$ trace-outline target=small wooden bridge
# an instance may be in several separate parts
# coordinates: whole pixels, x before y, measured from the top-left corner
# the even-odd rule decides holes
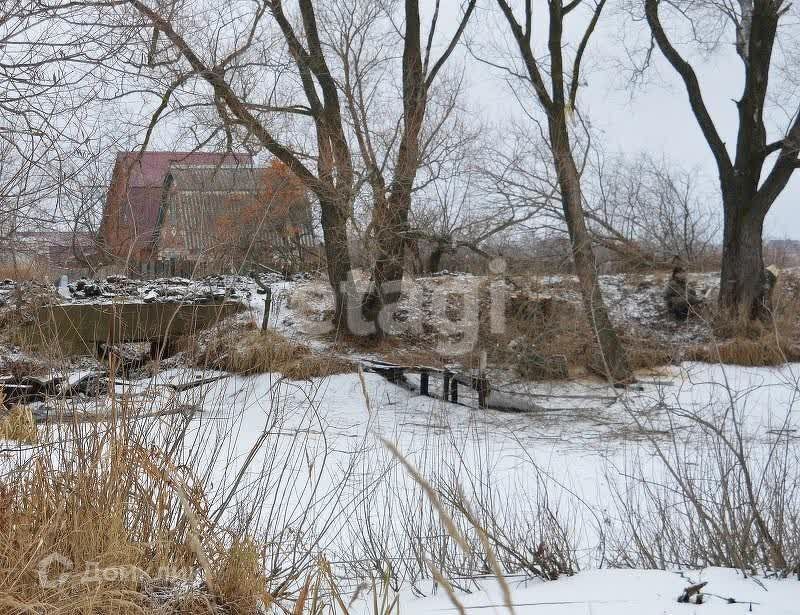
[[[483,369],[467,374],[449,369],[418,365],[402,365],[364,358],[360,362],[363,369],[381,375],[388,381],[424,396],[434,397],[448,402],[479,409],[489,409],[510,412],[540,412],[553,410],[535,401],[540,399],[553,400],[587,401],[592,402],[591,409],[608,406],[616,402],[619,398],[614,394],[536,393],[516,391],[511,389],[492,385]],[[419,385],[406,377],[411,374],[419,375]],[[436,387],[432,386],[432,379],[438,381]]]
[[[406,374],[418,374],[420,381],[418,389],[420,394],[426,396],[432,396],[430,383],[431,375],[441,380],[441,400],[459,403],[459,383],[477,392],[479,408],[486,408],[491,388],[488,380],[482,376],[469,376],[444,368],[414,365],[400,365],[374,360],[364,360],[361,365],[365,370],[380,374],[390,382],[416,390],[405,378]]]
[[[149,342],[154,353],[163,351],[174,339],[212,326],[224,318],[245,309],[241,303],[230,301],[199,304],[110,302],[103,304],[70,304],[47,306],[38,309],[32,321],[24,327],[23,336],[35,347],[63,355],[78,354],[96,354],[102,346],[139,342]]]

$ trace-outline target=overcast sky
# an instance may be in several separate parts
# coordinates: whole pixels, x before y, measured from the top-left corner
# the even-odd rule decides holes
[[[586,56],[584,78],[589,84],[580,91],[578,105],[584,117],[588,117],[603,140],[603,148],[608,154],[622,153],[633,158],[640,152],[647,152],[657,159],[663,155],[687,169],[697,169],[712,186],[716,186],[716,171],[712,156],[692,113],[682,83],[656,49],[654,67],[648,74],[649,84],[633,88],[624,76],[624,66],[630,66],[622,42],[623,33],[628,42],[637,36],[647,40],[644,23],[634,24],[613,11],[619,2],[611,0]],[[735,146],[737,118],[735,101],[741,93],[744,70],[729,38],[709,57],[689,56],[698,74],[707,105],[719,131],[731,150]],[[499,128],[512,116],[521,117],[518,102],[505,83],[501,72],[477,61],[462,47],[453,59],[451,70],[463,69],[466,82],[466,106]],[[473,52],[503,54],[504,49],[511,49],[506,25],[498,15],[495,0],[480,0],[478,10],[467,34]],[[765,237],[800,239],[800,171],[796,173],[766,218]],[[442,44],[454,30],[461,13],[462,0],[443,0],[438,30]],[[534,18],[537,27],[535,36],[543,53],[546,48],[546,2],[539,0]],[[789,124],[784,112],[776,108],[770,108],[767,119],[774,127],[767,138],[771,141],[780,137],[774,126],[784,129]],[[168,127],[162,127],[153,143],[155,147],[168,148],[174,135]],[[431,11],[434,5],[432,0],[423,0],[422,7]],[[800,90],[792,102],[796,110],[800,100]]]
[[[628,85],[618,64],[627,62],[621,39],[621,18],[610,12],[597,30],[594,49],[589,52],[588,86],[580,92],[579,107],[605,137],[605,150],[633,155],[640,151],[646,151],[658,157],[662,154],[688,168],[697,168],[711,181],[716,181],[716,171],[711,153],[692,114],[682,82],[657,52],[655,69],[647,86],[634,88]],[[718,129],[730,150],[736,143],[737,110],[734,100],[739,98],[743,81],[742,65],[732,44],[726,42],[709,58],[692,57],[706,101]],[[470,98],[488,118],[502,119],[519,106],[496,70],[463,56],[462,61],[468,63],[466,73],[470,88]],[[800,240],[800,172],[796,172],[789,185],[772,208],[766,220],[765,236],[771,238],[791,238]],[[498,41],[507,34],[495,26],[503,25],[483,13],[475,23],[470,34],[474,39]],[[788,122],[782,110],[772,108],[767,119],[784,129]],[[455,24],[458,2],[451,0],[446,5],[451,13],[448,17]],[[545,3],[539,3],[539,22],[543,28],[547,19]],[[630,39],[637,26],[627,22],[625,33]],[[783,136],[773,131],[767,138],[773,140]],[[496,3],[483,1],[486,11]],[[794,110],[800,99],[794,98]]]

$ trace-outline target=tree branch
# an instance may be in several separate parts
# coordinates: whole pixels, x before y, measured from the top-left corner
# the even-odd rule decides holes
[[[782,141],[781,152],[771,171],[757,192],[756,199],[759,206],[765,213],[788,183],[793,173],[800,165],[800,109],[787,135]]]
[[[129,0],[131,5],[165,35],[187,61],[195,72],[211,85],[217,95],[223,100],[234,114],[259,140],[264,147],[290,168],[293,173],[315,193],[325,195],[328,190],[289,149],[277,142],[273,136],[257,119],[233,91],[231,87],[218,72],[211,70],[192,49],[183,37],[177,33],[170,23],[140,0]]]
[[[577,93],[579,85],[579,78],[581,63],[585,50],[598,22],[606,0],[600,0],[596,6],[591,20],[578,47],[574,61],[569,94],[569,105],[571,109],[575,108]],[[564,10],[564,14],[567,14],[571,9],[569,4]],[[582,0],[577,0],[571,5],[577,5]]]
[[[720,136],[712,120],[705,104],[697,77],[691,65],[686,61],[669,41],[658,14],[660,0],[646,0],[645,5],[646,17],[652,33],[661,51],[682,79],[686,88],[692,110],[715,159],[721,178],[730,179],[733,175],[733,166],[725,145]]]
[[[469,20],[477,4],[477,0],[470,0],[460,22],[456,32],[450,41],[448,46],[441,56],[431,69],[427,76],[425,84],[426,88],[430,88],[437,74],[448,59],[452,53],[464,31]]]
[[[549,112],[552,108],[553,102],[544,83],[537,61],[533,54],[530,43],[531,31],[530,19],[532,12],[531,0],[526,0],[526,31],[524,31],[515,17],[512,9],[507,0],[497,0],[499,6],[508,22],[528,72],[528,77],[543,107]]]

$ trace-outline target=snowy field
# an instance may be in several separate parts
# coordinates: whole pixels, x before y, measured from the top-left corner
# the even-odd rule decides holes
[[[639,390],[621,392],[595,382],[529,385],[528,392],[540,395],[545,411],[521,414],[480,411],[413,394],[373,374],[347,374],[309,382],[290,382],[273,373],[251,377],[233,376],[159,400],[153,381],[127,385],[127,394],[149,395],[156,403],[203,407],[188,421],[183,462],[189,467],[209,469],[202,479],[213,495],[210,508],[225,498],[241,498],[244,509],[259,508],[264,536],[278,542],[287,532],[336,563],[344,588],[357,593],[362,563],[374,557],[375,542],[383,546],[382,556],[405,561],[413,550],[413,534],[452,553],[453,545],[429,533],[441,532],[420,489],[380,440],[387,439],[432,485],[459,485],[470,502],[479,500],[517,529],[513,540],[536,541],[542,511],[556,516],[573,546],[581,573],[548,583],[513,574],[509,579],[515,613],[593,614],[754,613],[800,613],[800,581],[746,575],[733,569],[699,568],[666,561],[665,570],[621,569],[631,503],[646,518],[651,503],[636,496],[645,484],[668,484],[667,458],[686,465],[695,478],[715,480],[716,449],[702,425],[734,426],[758,481],[770,474],[776,455],[797,455],[800,430],[800,365],[763,369],[686,364],[653,378]],[[459,610],[440,587],[436,590],[414,565],[404,562],[393,571],[401,583],[401,611],[416,613],[445,613]],[[464,563],[473,578],[454,590],[467,612],[507,613],[501,589]],[[677,597],[686,586],[708,580],[704,605],[677,604]],[[157,381],[177,383],[212,374],[180,369],[162,373]],[[155,445],[175,423],[160,419],[153,420],[150,436]],[[248,491],[248,485],[267,475],[270,479],[256,497]],[[353,607],[370,611],[371,598]],[[223,449],[224,455],[204,458],[210,451]]]
[[[542,410],[523,414],[478,410],[414,394],[373,374],[347,374],[309,381],[287,381],[278,374],[243,376],[178,367],[150,379],[117,383],[115,399],[61,400],[65,404],[81,404],[80,410],[118,411],[129,402],[148,411],[134,420],[146,446],[169,453],[182,477],[205,492],[211,519],[216,509],[253,518],[265,544],[290,545],[310,559],[322,554],[331,561],[345,596],[356,596],[350,611],[376,614],[363,583],[378,562],[390,563],[393,591],[398,589],[401,611],[424,614],[456,612],[509,613],[504,593],[479,555],[465,555],[443,527],[419,481],[433,485],[457,527],[468,534],[473,528],[457,507],[464,504],[484,528],[503,528],[497,555],[507,572],[514,613],[657,615],[680,613],[800,613],[800,579],[781,580],[761,567],[752,574],[702,563],[714,547],[705,541],[698,509],[719,513],[734,533],[754,523],[737,517],[743,501],[741,467],[747,467],[752,497],[765,505],[786,553],[800,554],[800,363],[774,368],[748,368],[688,363],[641,376],[642,384],[629,390],[614,389],[596,380],[511,385],[514,391],[532,395]],[[270,326],[286,336],[323,350],[324,317],[330,299],[316,281],[273,282]],[[577,574],[545,582],[524,571],[526,560],[543,551],[566,549]],[[621,287],[614,303],[635,302],[643,325],[657,316],[653,306],[661,300],[656,285],[634,295]],[[234,289],[249,309],[243,317],[262,323],[265,299],[249,281]],[[706,581],[704,605],[678,604],[677,597],[685,587]],[[446,569],[458,604],[431,578],[426,559]],[[28,451],[1,444],[0,467],[25,461]],[[271,562],[278,569],[287,554],[277,546]],[[447,275],[435,284],[463,285],[464,279]],[[216,380],[183,391],[181,386],[203,377]],[[712,511],[717,499],[731,503],[728,511]],[[412,478],[402,461],[419,471],[419,480]],[[698,501],[696,505],[686,499],[682,483]],[[391,453],[387,443],[395,445],[403,461]],[[431,391],[440,391],[441,383],[432,378]],[[67,429],[57,424],[39,429]],[[689,535],[693,544],[680,544]]]
[[[513,578],[508,580],[513,599],[512,609],[506,608],[502,590],[493,582],[483,584],[480,589],[471,594],[461,595],[459,599],[466,612],[486,615],[498,613],[524,615],[736,615],[742,613],[759,613],[785,615],[798,613],[799,588],[796,581],[780,581],[748,578],[730,569],[710,568],[690,573],[649,570],[593,570],[581,572],[574,576],[548,582],[539,582]],[[458,613],[458,609],[443,594],[427,598],[415,599],[409,596],[402,602],[407,613],[432,614]],[[685,586],[704,581],[708,582],[706,599],[701,605],[677,603],[677,598]]]

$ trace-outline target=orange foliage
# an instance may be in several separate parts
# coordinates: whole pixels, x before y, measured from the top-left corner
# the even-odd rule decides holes
[[[302,232],[302,228],[296,221],[305,219],[306,194],[305,185],[281,162],[274,158],[268,167],[259,173],[259,191],[254,197],[245,199],[239,195],[233,195],[227,199],[223,208],[215,214],[213,235],[215,245],[230,258],[237,252],[249,252],[256,243],[260,249],[268,249],[276,231],[280,237],[289,240]],[[292,211],[293,208],[301,208],[300,211]]]
[[[303,202],[306,192],[303,184],[286,165],[277,159],[273,159],[269,167],[261,176],[261,188],[259,196],[259,201],[269,208],[270,215],[286,220],[291,217],[291,208],[297,204]]]

